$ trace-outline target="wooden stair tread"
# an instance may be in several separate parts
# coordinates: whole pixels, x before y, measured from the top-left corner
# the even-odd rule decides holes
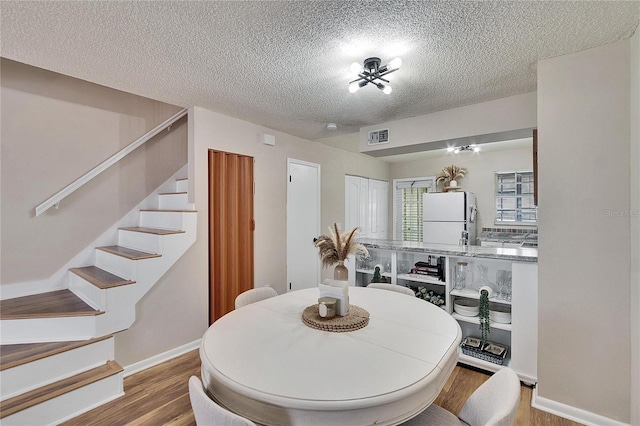
[[[62,317],[89,316],[101,314],[105,312],[96,310],[84,302],[68,289],[8,299],[0,301],[0,319],[22,319],[43,318]]]
[[[8,369],[67,351],[108,339],[113,335],[107,335],[97,338],[78,341],[67,341],[59,342],[39,343],[0,345],[0,371]]]
[[[183,195],[188,193],[186,192],[165,192],[163,193],[159,193],[159,195]]]
[[[151,253],[141,251],[119,246],[107,246],[103,247],[97,247],[97,249],[104,251],[123,257],[133,260],[139,260],[153,258],[157,257],[161,257],[161,254]]]
[[[195,210],[186,210],[166,209],[142,209],[139,211],[146,212],[171,212],[190,213],[196,213],[199,211]]]
[[[119,373],[124,370],[116,361],[108,361],[104,365],[78,374],[70,377],[0,402],[0,418],[3,418],[64,394]]]
[[[168,235],[184,233],[186,232],[183,230],[162,229],[158,228],[135,227],[124,227],[118,229],[123,230],[144,233],[159,235]]]
[[[129,280],[110,273],[102,269],[95,266],[86,266],[88,267],[70,268],[69,271],[81,277],[97,287],[101,289],[105,289],[135,283],[135,281]]]

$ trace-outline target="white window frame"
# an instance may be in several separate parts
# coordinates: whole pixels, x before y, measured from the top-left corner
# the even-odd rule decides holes
[[[533,177],[533,170],[517,170],[515,171],[496,171],[494,174],[494,202],[494,223],[497,225],[537,225],[537,209],[534,203],[534,198],[535,186],[531,192],[532,193],[523,194],[518,192],[518,174],[529,174]],[[499,211],[508,209],[498,209],[499,199],[512,198],[516,199],[515,216],[516,216],[515,220],[499,220]],[[509,174],[514,174],[515,193],[511,195],[500,193],[499,188],[499,176]],[[521,220],[523,210],[533,210],[536,216],[535,220]],[[535,207],[529,208],[522,208],[522,202],[518,202],[518,200],[530,198],[530,204]],[[530,184],[535,185],[533,181]]]
[[[402,202],[400,189],[405,186],[417,185],[417,187],[422,187],[427,188],[427,192],[436,192],[436,176],[430,176],[428,177],[419,177],[395,179],[393,181],[393,236],[394,240],[403,240],[402,229],[402,224],[403,212],[399,211],[401,208]],[[422,235],[419,236],[419,241],[422,241]]]

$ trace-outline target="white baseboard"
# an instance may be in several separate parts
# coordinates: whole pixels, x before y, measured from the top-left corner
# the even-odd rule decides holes
[[[131,375],[159,364],[184,354],[195,349],[198,349],[200,345],[201,339],[196,340],[181,346],[130,365],[124,367],[124,377]]]
[[[627,426],[630,424],[617,421],[604,416],[565,404],[558,402],[539,396],[537,387],[534,387],[532,397],[532,407],[575,422],[581,423],[587,426]]]

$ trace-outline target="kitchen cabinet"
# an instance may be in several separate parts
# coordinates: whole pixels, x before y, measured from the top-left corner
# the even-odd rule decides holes
[[[460,325],[464,337],[481,337],[478,316],[464,316],[455,311],[454,304],[457,299],[479,299],[478,282],[481,274],[479,266],[486,269],[486,275],[494,291],[490,301],[491,307],[511,308],[511,323],[490,321],[491,331],[487,340],[509,347],[508,354],[502,366],[460,352],[459,362],[488,371],[496,371],[504,365],[513,369],[526,384],[536,384],[537,378],[537,249],[511,249],[433,245],[361,239],[369,251],[371,259],[367,262],[357,261],[354,269],[356,286],[365,286],[370,283],[376,263],[384,267],[383,275],[390,283],[409,287],[415,290],[421,287],[443,296],[445,303],[441,307],[454,317]],[[455,289],[455,267],[458,262],[465,262],[473,272],[473,279],[469,280],[466,290]],[[496,279],[500,271],[511,272],[511,300],[499,299]],[[428,275],[416,273],[412,270],[417,262],[434,266]]]

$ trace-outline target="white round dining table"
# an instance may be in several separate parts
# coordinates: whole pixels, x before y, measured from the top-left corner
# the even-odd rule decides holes
[[[459,325],[448,313],[426,301],[396,292],[362,287],[349,287],[350,303],[368,311],[370,315],[368,326],[348,333],[323,331],[306,326],[301,319],[305,308],[318,302],[319,288],[299,290],[244,306],[227,314],[211,325],[202,338],[200,349],[203,383],[215,400],[225,408],[262,425],[344,426],[401,424],[427,408],[436,398],[457,363],[461,332]]]

